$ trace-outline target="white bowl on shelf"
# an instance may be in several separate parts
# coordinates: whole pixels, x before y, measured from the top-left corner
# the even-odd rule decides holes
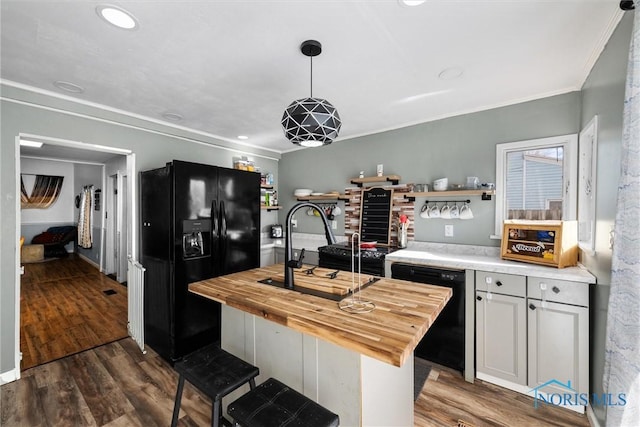
[[[438,179],[433,182],[433,190],[436,191],[446,191],[448,188],[448,178],[440,178],[442,179]]]
[[[313,190],[309,189],[297,189],[295,190],[294,191],[294,196],[299,197],[304,197],[308,196],[312,194]]]

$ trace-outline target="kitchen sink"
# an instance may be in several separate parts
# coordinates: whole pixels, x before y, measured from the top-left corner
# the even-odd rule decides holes
[[[315,289],[313,289],[298,285],[294,285],[293,290],[301,293],[320,297],[326,299],[336,301],[340,301],[351,294],[350,290],[345,294],[326,292]],[[285,287],[284,281],[270,277],[257,281],[260,283],[285,289],[290,289]],[[371,285],[380,280],[380,277],[372,277],[360,287],[361,290]]]

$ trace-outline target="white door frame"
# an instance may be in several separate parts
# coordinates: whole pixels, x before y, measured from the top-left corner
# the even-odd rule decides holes
[[[20,132],[15,139],[15,169],[16,173],[15,204],[16,219],[15,262],[16,269],[15,280],[15,361],[14,375],[16,380],[20,378],[20,363],[21,359],[20,342],[20,288],[22,269],[20,262],[21,209],[20,196],[20,174],[21,170],[20,147],[20,140],[25,139],[42,142],[46,144],[110,153],[126,156],[128,181],[128,203],[130,207],[128,220],[131,227],[131,240],[130,245],[131,251],[128,255],[137,261],[137,238],[138,228],[133,219],[137,213],[137,206],[136,201],[137,193],[135,175],[135,155],[131,150],[62,139],[24,133]]]
[[[116,236],[118,224],[118,213],[114,206],[118,207],[118,201],[116,200],[120,176],[119,170],[116,173],[106,176],[107,183],[104,198],[105,207],[104,214],[106,218],[103,227],[105,231],[105,241],[104,245],[105,259],[104,272],[107,274],[113,274],[117,275],[117,262],[115,255],[117,248]]]
[[[128,201],[124,198],[128,197],[128,188],[125,188],[125,183],[128,187],[127,173],[118,169],[115,173],[106,177],[107,181],[106,191],[104,195],[105,211],[108,215],[104,224],[106,238],[104,246],[105,257],[105,261],[104,269],[107,274],[114,274],[117,281],[121,283],[126,280],[127,261],[130,254],[127,239],[129,237],[126,230],[126,224],[131,223],[127,217],[128,209],[127,209]]]

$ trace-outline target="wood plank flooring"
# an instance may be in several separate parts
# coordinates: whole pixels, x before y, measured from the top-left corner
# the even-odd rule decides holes
[[[24,264],[25,272],[21,279],[21,301],[20,346],[23,356],[21,363],[22,370],[129,336],[127,328],[127,288],[102,274],[92,265],[73,255],[69,257],[48,262]],[[104,290],[114,290],[116,294],[106,295]]]
[[[535,408],[533,398],[492,384],[477,380],[472,384],[465,381],[460,373],[444,368],[434,366],[414,406],[414,423],[416,427],[431,426],[448,426],[469,427],[492,426],[590,426],[587,417],[566,409],[545,405]]]
[[[58,426],[99,426],[118,427],[123,426],[165,427],[170,424],[178,376],[169,364],[149,348],[144,356],[131,338],[121,340],[26,370],[20,380],[0,386],[0,424],[7,427]],[[533,408],[533,399],[486,383],[468,384],[459,373],[434,366],[415,406],[415,426],[481,427],[488,426],[588,426],[587,418],[567,410],[551,407]],[[187,382],[185,386],[178,425],[183,427],[204,426],[210,425],[210,401],[201,395]]]

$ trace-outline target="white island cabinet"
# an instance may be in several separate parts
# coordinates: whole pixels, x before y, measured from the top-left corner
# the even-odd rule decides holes
[[[300,332],[231,307],[222,305],[222,348],[259,367],[260,374],[256,382],[260,383],[272,376],[276,378],[338,414],[341,426],[413,426],[413,356],[400,368]],[[244,388],[224,399],[224,411],[228,403],[248,390]]]

